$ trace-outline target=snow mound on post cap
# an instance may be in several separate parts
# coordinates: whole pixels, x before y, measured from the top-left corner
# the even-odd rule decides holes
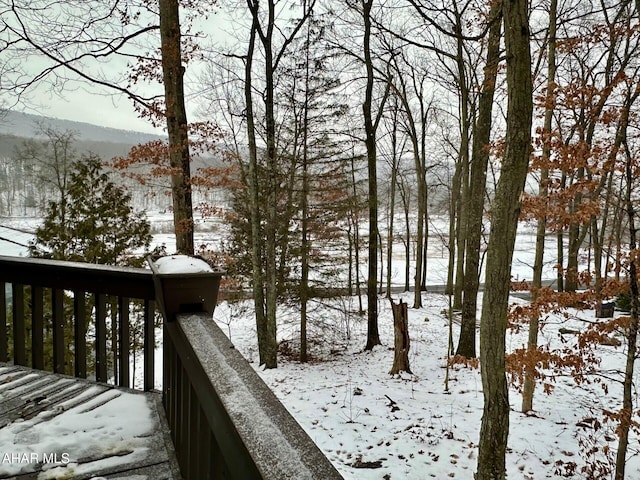
[[[199,258],[186,255],[172,255],[159,258],[154,262],[158,272],[162,274],[183,273],[205,273],[214,272],[210,265],[203,260]]]

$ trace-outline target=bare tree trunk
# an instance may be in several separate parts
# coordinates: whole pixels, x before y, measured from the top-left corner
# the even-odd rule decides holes
[[[476,480],[506,480],[505,459],[509,426],[509,412],[508,387],[505,372],[505,344],[511,264],[520,209],[520,197],[523,191],[528,168],[531,145],[532,99],[531,58],[527,0],[511,0],[503,2],[504,31],[505,35],[507,94],[508,99],[505,147],[500,176],[492,209],[491,230],[487,253],[486,287],[484,296],[480,329],[481,368],[484,402],[484,407],[480,433]]]
[[[364,57],[367,74],[367,81],[363,109],[365,132],[366,137],[365,142],[367,152],[368,168],[368,195],[369,229],[368,268],[367,291],[367,312],[368,318],[366,350],[371,350],[376,345],[381,344],[378,329],[377,265],[378,237],[378,211],[377,176],[376,127],[374,123],[372,109],[374,76],[373,61],[371,54],[371,11],[374,0],[364,0],[363,5],[364,35]]]
[[[551,0],[549,11],[549,32],[548,61],[546,95],[547,99],[546,104],[543,131],[543,143],[542,162],[548,162],[550,158],[552,120],[555,103],[553,99],[555,94],[554,90],[556,65],[556,57],[555,53],[556,41],[557,0]],[[533,270],[532,289],[532,298],[535,299],[542,284],[542,272],[544,261],[544,255],[547,221],[546,214],[538,220],[536,236],[536,247]],[[533,409],[533,399],[535,388],[535,371],[527,368],[525,372],[522,399],[522,412],[527,413]],[[530,320],[527,349],[530,356],[536,350],[538,345],[539,319],[537,315]],[[543,165],[539,186],[539,196],[545,199],[548,195],[549,168]]]
[[[161,48],[163,79],[165,94],[165,102],[170,164],[173,170],[171,176],[174,226],[176,238],[176,250],[181,253],[188,254],[194,254],[192,198],[190,180],[190,159],[187,120],[185,107],[183,79],[184,71],[181,60],[181,37],[179,15],[179,0],[159,0],[159,5]]]
[[[358,197],[356,185],[355,168],[355,160],[353,156],[351,159],[351,177],[353,193],[352,208],[351,214],[353,221],[353,240],[355,267],[355,273],[356,295],[358,299],[358,303],[359,307],[358,311],[359,315],[362,315],[364,310],[362,299],[362,294],[360,282],[360,255],[359,210]]]
[[[615,226],[614,230],[615,248],[615,266],[614,277],[617,282],[621,281],[620,280],[621,267],[622,245],[622,227],[624,214],[623,209],[619,201],[616,206]],[[622,184],[623,179],[619,180]],[[624,187],[620,184],[620,188]]]
[[[276,238],[277,228],[279,183],[277,163],[275,113],[274,97],[275,93],[274,62],[272,39],[272,33],[275,26],[275,0],[268,0],[268,20],[266,31],[259,35],[264,51],[265,59],[265,87],[264,92],[266,139],[266,158],[267,186],[268,190],[265,209],[265,272],[266,322],[267,342],[265,346],[265,368],[277,368],[277,360],[276,316],[277,300],[277,242]]]
[[[468,246],[468,228],[470,215],[471,203],[478,200],[471,198],[469,181],[470,167],[470,140],[472,119],[470,112],[470,100],[469,89],[467,85],[467,73],[464,58],[464,38],[462,32],[462,20],[461,15],[458,11],[456,2],[452,2],[455,9],[455,33],[457,50],[456,54],[457,64],[457,76],[459,104],[459,121],[461,138],[459,152],[459,162],[461,166],[461,183],[460,200],[458,213],[457,246],[458,251],[456,269],[456,281],[454,295],[454,309],[462,309],[463,301],[465,277],[465,262]],[[475,326],[474,324],[473,343],[475,348]]]
[[[404,291],[407,292],[410,290],[410,254],[411,242],[410,219],[410,201],[409,196],[410,194],[408,188],[404,182],[399,182],[399,187],[403,208],[405,224],[405,237],[403,242],[405,247],[405,278]]]
[[[564,233],[562,227],[558,232],[556,236],[557,263],[556,281],[557,285],[556,288],[559,293],[565,291],[564,280]],[[563,178],[564,180],[564,173]]]
[[[614,196],[612,187],[614,175],[611,173],[608,175],[605,198],[605,204],[603,210],[603,222],[602,227],[600,230],[600,234],[599,243],[602,250],[602,256],[601,260],[604,264],[604,268],[601,274],[603,279],[608,276],[609,268],[609,257],[611,250],[611,235],[609,235],[607,240],[606,232],[610,230],[610,212],[612,208],[612,200]],[[615,209],[614,212],[614,218],[611,223],[615,225]],[[605,243],[608,245],[605,251]]]
[[[348,251],[348,269],[347,288],[347,292],[349,296],[353,296],[353,280],[354,258],[354,243],[352,231],[353,229],[352,225],[351,214],[347,215],[347,229]]]
[[[418,209],[417,213],[418,219],[416,238],[416,249],[415,256],[416,260],[414,286],[414,301],[413,308],[422,308],[422,296],[421,292],[423,268],[423,258],[425,223],[426,199],[426,182],[425,173],[418,149],[417,135],[414,128],[414,135],[411,135],[414,152],[414,156],[416,168],[417,182]],[[410,123],[415,126],[411,118]]]
[[[427,284],[428,262],[429,235],[429,222],[428,195],[424,204],[425,208],[424,217],[424,228],[423,251],[422,267],[421,282],[421,291],[427,291]]]
[[[393,148],[393,159],[390,194],[389,217],[387,237],[387,259],[386,294],[389,299],[391,295],[392,271],[393,248],[394,232],[395,199],[396,193],[397,169],[395,154],[395,132],[392,140]]]
[[[379,247],[378,250],[379,255],[380,275],[378,282],[378,293],[380,296],[383,292],[384,278],[384,255],[382,238],[378,229],[378,237],[377,242]]]
[[[633,385],[634,369],[636,358],[640,310],[640,293],[638,284],[637,248],[637,232],[635,220],[635,213],[633,190],[634,171],[637,167],[631,154],[626,138],[626,134],[629,117],[629,111],[631,106],[640,94],[640,83],[632,95],[628,98],[620,121],[623,127],[624,149],[626,160],[625,170],[626,184],[625,199],[630,239],[629,246],[630,253],[629,264],[629,284],[631,296],[631,320],[627,334],[627,350],[625,371],[623,387],[623,402],[620,423],[618,430],[619,439],[616,460],[615,480],[625,480],[626,457],[629,441],[629,432],[633,417]]]
[[[300,292],[300,362],[304,363],[308,361],[307,350],[307,312],[309,293],[309,255],[311,244],[309,237],[309,210],[308,206],[309,188],[308,156],[309,114],[310,67],[309,62],[310,35],[311,27],[307,25],[305,48],[306,57],[305,68],[304,86],[305,90],[302,133],[303,137],[302,168],[301,217],[301,269]]]
[[[463,285],[464,295],[462,307],[461,330],[456,354],[469,358],[476,357],[477,298],[479,287],[480,259],[480,249],[484,210],[484,198],[486,186],[486,176],[489,154],[487,147],[490,142],[494,93],[499,59],[502,16],[500,2],[493,2],[489,17],[491,24],[489,31],[488,45],[482,90],[479,101],[478,116],[473,135],[472,154],[470,177],[470,188],[468,205],[465,256],[465,263]]]
[[[458,221],[458,205],[460,198],[461,164],[457,162],[451,184],[451,190],[449,202],[449,213],[448,260],[447,279],[446,294],[453,297],[454,291],[456,256],[456,236]],[[450,307],[453,308],[453,301],[451,301]]]
[[[463,296],[464,265],[466,238],[466,215],[463,211],[467,208],[468,202],[468,197],[469,167],[468,162],[464,162],[462,156],[459,161],[461,165],[460,190],[458,195],[458,199],[456,215],[456,249],[457,253],[456,260],[453,306],[453,310],[461,310],[462,306]]]
[[[568,237],[567,260],[564,289],[568,292],[575,292],[578,287],[578,255],[580,247],[580,225],[575,222],[569,225]],[[581,197],[581,195],[577,194],[572,202],[571,214],[576,214],[575,204],[578,204]]]
[[[395,304],[391,298],[389,298],[392,307],[394,326],[394,358],[393,365],[389,373],[392,375],[397,374],[402,371],[411,373],[409,358],[410,340],[408,330],[408,305],[400,300],[399,304]]]
[[[245,98],[249,155],[248,193],[251,229],[252,284],[258,343],[260,365],[266,361],[266,352],[264,348],[267,335],[266,326],[262,256],[263,247],[261,225],[261,219],[262,215],[260,209],[257,149],[253,108],[252,87],[252,69],[257,23],[255,18],[251,30],[245,68]]]

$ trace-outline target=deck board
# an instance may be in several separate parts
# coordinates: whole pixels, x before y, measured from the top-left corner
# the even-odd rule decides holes
[[[36,479],[59,478],[89,479],[96,477],[112,479],[122,478],[143,479],[176,479],[180,478],[159,394],[123,389],[86,380],[0,363],[0,479]]]

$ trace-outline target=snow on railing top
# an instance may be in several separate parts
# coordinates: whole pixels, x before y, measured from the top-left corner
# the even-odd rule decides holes
[[[154,262],[157,269],[158,273],[162,274],[185,273],[209,273],[214,271],[209,264],[200,258],[184,255],[171,255],[159,258]]]

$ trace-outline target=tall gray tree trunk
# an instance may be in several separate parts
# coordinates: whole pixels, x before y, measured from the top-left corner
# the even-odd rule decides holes
[[[410,290],[410,275],[411,265],[410,258],[411,246],[410,213],[410,191],[404,180],[401,180],[398,186],[402,202],[404,215],[404,224],[405,230],[403,242],[405,249],[405,261],[404,276],[405,280],[404,287],[404,291],[407,292]]]
[[[260,363],[267,368],[277,368],[277,331],[276,318],[279,289],[278,246],[277,241],[279,226],[278,204],[280,192],[287,187],[281,187],[282,178],[279,172],[280,159],[276,147],[277,136],[276,127],[275,98],[276,89],[275,76],[279,62],[291,41],[300,30],[314,5],[313,1],[303,4],[303,14],[296,22],[288,37],[279,48],[274,51],[274,31],[279,31],[277,24],[276,0],[267,0],[265,9],[261,12],[261,4],[256,0],[246,0],[252,19],[251,33],[254,45],[258,39],[262,47],[263,61],[264,87],[262,97],[264,105],[264,141],[266,145],[264,165],[264,176],[260,179],[266,183],[266,198],[261,210],[258,206],[258,228],[262,225],[261,238],[257,241],[262,247],[264,274],[254,273],[254,282],[258,276],[264,281],[260,285],[263,294],[264,316],[260,321],[256,311],[256,321],[261,323],[258,328],[263,330],[264,337],[260,348]],[[250,97],[252,92],[245,92],[245,97]],[[258,286],[254,285],[254,293],[258,293]],[[283,246],[286,249],[286,239]]]
[[[386,297],[390,299],[391,295],[392,271],[393,247],[394,235],[394,222],[397,178],[400,156],[398,153],[397,139],[398,113],[399,109],[396,102],[394,103],[392,112],[393,118],[393,122],[391,136],[391,171],[389,209],[389,216],[387,236],[387,255],[386,262],[387,266],[386,285]]]
[[[352,244],[354,261],[355,275],[355,293],[358,299],[358,314],[363,315],[364,310],[363,306],[360,276],[360,235],[359,231],[360,227],[359,214],[360,206],[358,200],[357,186],[355,172],[355,159],[352,155],[351,160],[351,175],[352,197],[350,216],[353,232],[353,240]]]
[[[276,148],[276,136],[274,94],[275,96],[274,62],[272,38],[275,25],[275,0],[268,0],[268,19],[266,31],[258,30],[259,37],[263,46],[265,67],[264,71],[265,77],[264,102],[265,106],[266,147],[267,195],[265,210],[265,295],[267,342],[265,346],[265,357],[264,362],[265,368],[277,368],[277,353],[276,320],[278,274],[277,261],[277,242],[276,238],[278,221],[278,202],[279,184]]]
[[[310,263],[309,259],[311,244],[309,236],[309,195],[310,191],[309,182],[309,123],[310,83],[310,50],[311,27],[307,24],[306,39],[304,46],[305,57],[304,84],[304,96],[302,133],[303,137],[302,168],[301,215],[301,268],[300,291],[300,362],[304,363],[308,361],[307,348],[307,325],[309,290],[309,273]]]
[[[461,310],[463,298],[464,264],[466,237],[466,217],[465,210],[468,206],[469,196],[469,169],[468,156],[460,156],[459,161],[461,169],[460,172],[460,189],[458,193],[458,201],[456,205],[456,248],[457,254],[456,258],[455,275],[453,306],[453,310]]]
[[[486,284],[484,295],[480,329],[480,359],[484,401],[484,407],[480,433],[476,480],[506,480],[505,459],[509,426],[509,410],[508,387],[505,372],[505,343],[511,266],[520,207],[520,199],[524,186],[529,164],[533,102],[532,91],[530,43],[527,0],[505,0],[503,4],[503,11],[505,38],[507,93],[508,98],[505,148],[500,175],[493,204],[490,236],[487,253]]]
[[[461,164],[458,162],[451,180],[451,187],[449,203],[449,223],[448,248],[448,263],[447,274],[446,295],[454,296],[455,280],[456,256],[456,236],[458,221],[458,204],[460,200]],[[453,300],[450,307],[453,308]]]
[[[623,390],[623,404],[618,432],[619,438],[616,459],[615,480],[624,480],[625,476],[626,458],[629,442],[629,433],[633,418],[633,380],[637,349],[640,309],[640,293],[638,283],[638,273],[637,256],[632,253],[629,260],[629,283],[631,298],[631,321],[627,333],[627,350]],[[626,160],[625,168],[626,188],[624,201],[626,208],[629,232],[629,250],[635,253],[637,246],[636,210],[634,204],[638,202],[633,196],[634,169],[638,167],[630,151],[627,141],[627,127],[629,120],[629,110],[640,94],[640,86],[637,86],[633,94],[628,98],[620,120],[622,127]]]
[[[456,354],[469,358],[476,357],[476,324],[480,266],[480,249],[484,210],[484,200],[486,185],[486,175],[489,157],[488,146],[490,142],[494,96],[500,50],[501,24],[502,23],[501,2],[494,2],[489,15],[491,24],[489,30],[488,45],[484,77],[478,108],[478,115],[473,135],[472,154],[470,173],[470,187],[467,216],[465,265],[463,285],[464,295],[462,307],[461,330]]]
[[[179,15],[179,0],[159,0],[159,9],[162,65],[167,128],[168,136],[170,165],[173,170],[171,177],[174,224],[176,240],[176,251],[185,254],[194,254],[192,200],[190,180],[190,158],[183,82],[184,68],[181,61],[181,37]]]
[[[374,123],[372,109],[374,74],[370,44],[371,38],[371,12],[373,0],[363,1],[364,37],[364,58],[367,75],[367,79],[363,109],[368,168],[368,200],[369,222],[368,274],[367,281],[367,314],[368,318],[367,339],[365,350],[371,350],[376,345],[380,344],[378,325],[377,267],[378,233],[378,211],[376,129]]]
[[[557,0],[551,0],[549,11],[549,36],[548,56],[546,104],[543,131],[543,141],[542,162],[548,162],[550,158],[552,120],[555,102],[553,101],[555,88],[556,54],[555,56],[556,38]],[[532,290],[534,300],[539,290],[542,286],[542,273],[544,258],[547,220],[546,214],[538,219],[536,237],[536,248],[534,260],[532,286]],[[522,399],[522,412],[527,413],[533,409],[533,399],[535,388],[535,371],[529,367],[525,372]],[[527,347],[528,353],[532,355],[538,346],[539,320],[537,315],[530,320]],[[545,199],[548,195],[548,188],[549,170],[546,164],[542,166],[539,187],[539,196]]]
[[[251,234],[252,285],[259,353],[259,361],[262,365],[267,357],[264,347],[267,341],[263,272],[262,263],[262,255],[263,247],[261,225],[261,216],[258,184],[258,154],[257,149],[253,108],[252,86],[252,68],[257,28],[257,22],[254,18],[251,30],[245,66],[245,93],[246,118],[249,152],[249,172],[247,182],[248,188]]]
[[[455,32],[457,48],[456,56],[457,62],[457,74],[459,105],[459,121],[461,138],[458,161],[462,168],[460,199],[458,214],[457,245],[458,254],[456,268],[456,284],[454,298],[454,309],[462,309],[464,296],[465,262],[468,240],[468,225],[471,205],[475,200],[471,195],[469,182],[470,166],[470,155],[469,151],[472,119],[470,112],[470,100],[469,89],[467,85],[467,73],[464,58],[464,39],[462,29],[462,20],[461,15],[458,11],[456,2],[453,2],[455,13]],[[475,326],[474,324],[473,341],[475,346]]]

